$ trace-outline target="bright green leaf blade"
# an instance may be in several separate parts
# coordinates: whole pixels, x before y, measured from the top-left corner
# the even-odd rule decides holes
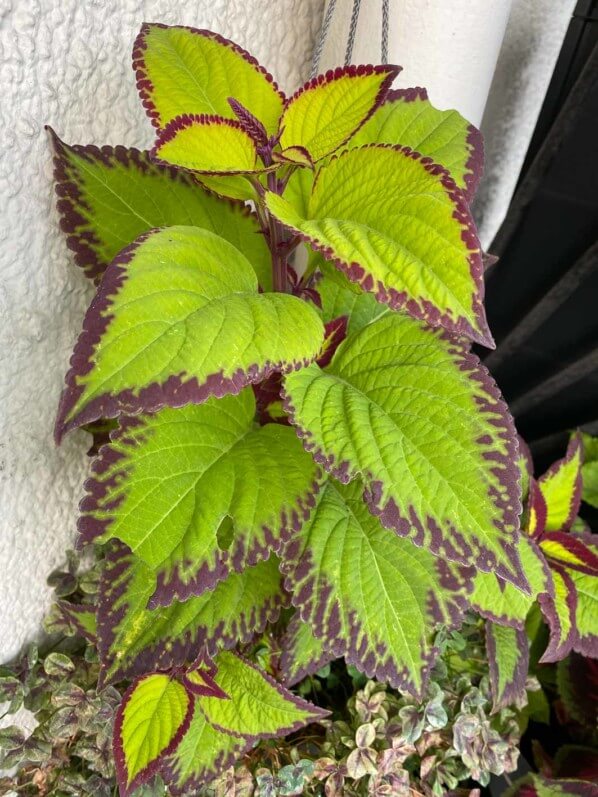
[[[577,515],[581,499],[582,483],[581,468],[582,464],[583,448],[580,435],[574,435],[570,441],[565,457],[554,463],[545,474],[538,479],[538,486],[546,503],[547,514],[545,527],[546,531],[556,531],[569,528]]]
[[[183,602],[175,601],[170,606],[151,611],[146,607],[155,587],[155,579],[151,571],[140,561],[134,558],[125,546],[114,546],[105,561],[100,588],[98,616],[98,645],[102,670],[102,682],[115,681],[155,669],[169,669],[193,660],[203,651],[212,656],[222,647],[226,648],[247,642],[254,634],[262,632],[268,622],[275,622],[286,600],[282,590],[277,558],[273,557],[239,574],[233,573],[212,591]]]
[[[230,696],[230,701],[206,696],[197,699],[208,722],[218,730],[252,740],[286,735],[322,718],[328,713],[291,693],[251,663],[230,652],[221,652],[215,660],[218,670],[214,678],[217,684]]]
[[[106,272],[97,295],[86,316],[67,377],[56,426],[58,440],[68,430],[97,419],[157,410],[165,406],[180,406],[239,391],[244,386],[261,380],[274,370],[284,371],[302,366],[316,357],[325,337],[322,323],[314,309],[296,297],[280,294],[258,294],[256,275],[248,260],[232,244],[206,230],[190,227],[171,227],[146,234],[116,257]]]
[[[440,111],[431,104],[424,89],[394,90],[365,124],[349,141],[348,146],[353,147],[376,143],[406,146],[446,168],[459,188],[463,190],[470,201],[473,197],[483,171],[483,144],[480,132],[455,110]]]
[[[493,572],[485,573],[477,571],[473,580],[473,589],[468,599],[473,609],[485,618],[499,624],[521,629],[525,627],[525,620],[538,595],[543,594],[550,596],[553,590],[551,574],[546,560],[536,544],[528,536],[521,534],[517,542],[517,548],[524,572],[530,585],[531,593],[527,595],[509,583],[497,577]]]
[[[163,757],[172,752],[183,737],[190,723],[193,707],[192,699],[182,685],[166,674],[150,673],[135,680],[125,694],[117,711],[113,736],[113,746],[117,777],[121,793],[125,797],[156,773]]]
[[[281,647],[280,670],[282,679],[287,686],[293,686],[308,676],[315,674],[336,657],[321,638],[315,636],[310,624],[302,621],[298,611],[293,617],[281,641]]]
[[[554,586],[553,596],[541,595],[537,598],[550,630],[549,643],[540,661],[542,663],[558,661],[566,656],[572,649],[577,637],[575,621],[575,616],[577,604],[577,596],[574,583],[569,572],[562,568],[552,566],[551,573]]]
[[[246,131],[242,129],[240,123],[215,116],[194,116],[186,114],[173,119],[159,135],[156,144],[151,152],[152,158],[165,165],[169,164],[201,173],[221,175],[260,171],[260,166],[254,141]]]
[[[325,324],[336,318],[344,316],[348,316],[348,334],[355,333],[372,321],[389,312],[388,308],[378,302],[373,295],[363,292],[349,281],[344,274],[335,269],[324,260],[319,267],[322,272],[315,286],[320,296],[322,307],[322,318]]]
[[[125,418],[93,464],[92,477],[86,482],[87,496],[82,502],[79,528],[84,544],[118,538],[155,572],[158,587],[149,606],[167,605],[175,598],[183,600],[211,589],[232,570],[239,571],[264,559],[279,548],[307,517],[322,473],[290,427],[272,423],[262,427],[255,426],[256,405],[253,391],[248,387],[239,394],[177,409],[166,408],[154,414]]]
[[[493,572],[524,590],[528,589],[515,547],[520,509],[520,494],[516,462],[517,444],[513,422],[494,382],[475,356],[458,343],[406,316],[389,313],[350,337],[340,347],[326,371],[314,364],[285,378],[286,405],[306,447],[331,474],[345,481],[360,475],[365,483],[367,504],[386,526],[447,559],[473,565],[484,572]]]
[[[310,519],[285,547],[282,557],[282,568],[286,575],[285,584],[303,619],[337,656],[342,656],[364,673],[418,696],[422,694],[432,664],[437,652],[433,644],[437,624],[458,625],[465,605],[462,577],[441,559],[384,529],[363,503],[361,484],[357,481],[345,486],[329,481],[321,492]]]
[[[583,488],[582,497],[585,502],[598,509],[598,461],[586,462],[582,467],[582,472]]]
[[[122,147],[67,146],[50,130],[53,145],[57,204],[69,248],[74,251],[76,262],[90,278],[97,279],[121,249],[152,228],[184,224],[207,229],[224,238],[243,251],[256,271],[260,285],[265,289],[271,288],[271,256],[254,214],[237,202],[224,201],[207,193],[193,177],[180,171],[155,165],[149,159],[148,153]]]
[[[525,686],[528,673],[529,657],[529,645],[525,630],[495,624],[487,620],[486,625],[486,643],[489,665],[490,681],[494,712],[515,704],[520,705],[524,703],[526,694]]]
[[[197,701],[189,729],[173,754],[162,763],[161,773],[170,793],[177,796],[196,794],[208,782],[212,780],[233,764],[244,752],[252,746],[253,742],[240,739],[218,731],[207,722]]]
[[[198,177],[199,182],[209,190],[223,198],[228,198],[233,200],[250,201],[256,202],[257,196],[255,189],[250,181],[246,176],[240,175],[209,175],[203,174]],[[269,264],[269,270],[271,273],[271,258]],[[271,285],[271,275],[269,285]],[[263,242],[265,246],[265,238]]]
[[[577,595],[577,600],[575,612],[575,624],[577,635],[573,648],[583,655],[598,659],[598,575],[571,570],[569,573],[574,583]]]
[[[314,78],[302,87],[288,100],[280,122],[281,135],[280,142],[282,148],[299,147],[305,149],[314,162],[333,152],[347,140],[368,118],[383,100],[389,87],[399,71],[399,67],[362,65],[341,67]]]
[[[133,49],[133,67],[136,72],[138,89],[144,106],[154,125],[160,129],[180,114],[215,114],[230,119],[235,118],[227,99],[234,98],[262,122],[270,134],[276,133],[283,108],[284,97],[266,70],[248,53],[237,45],[212,32],[187,27],[145,23],[142,27]]]
[[[293,207],[287,199],[270,192],[266,194],[266,206],[276,218],[299,235],[363,288],[394,309],[404,309],[413,316],[490,347],[494,345],[486,321],[483,305],[484,286],[481,251],[473,220],[460,191],[442,167],[424,160],[418,154],[395,147],[381,145],[351,149],[334,158],[318,171],[305,215],[300,207]]]

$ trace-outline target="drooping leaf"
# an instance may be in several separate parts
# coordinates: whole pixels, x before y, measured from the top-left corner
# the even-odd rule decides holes
[[[407,146],[446,168],[459,188],[463,190],[468,200],[472,199],[482,174],[483,166],[483,144],[480,132],[455,110],[440,111],[431,104],[424,88],[391,90],[386,100],[348,143],[349,147],[378,143]]]
[[[515,548],[520,508],[515,433],[510,415],[486,369],[464,347],[406,316],[389,313],[346,339],[325,371],[314,364],[285,378],[286,406],[306,446],[331,474],[345,482],[359,475],[364,479],[367,504],[385,526],[444,557],[494,573],[527,591],[527,585]]]
[[[238,122],[217,116],[183,114],[173,119],[161,132],[151,153],[152,159],[166,165],[170,164],[200,173],[220,175],[259,171],[264,169],[258,161],[255,143]]]
[[[148,153],[122,147],[68,146],[49,128],[54,152],[54,175],[62,228],[67,235],[67,245],[74,251],[76,263],[93,279],[99,279],[107,266],[121,249],[152,228],[184,224],[207,229],[224,238],[243,251],[256,271],[260,285],[267,290],[271,285],[271,257],[255,216],[242,204],[219,199],[206,192],[192,177],[179,170],[158,166],[151,162]]]
[[[493,346],[483,307],[482,257],[472,218],[460,191],[442,167],[426,160],[408,148],[373,145],[344,151],[319,170],[306,209],[268,191],[265,205],[274,216],[347,274],[350,279],[394,309],[404,309],[413,316],[488,346]]]
[[[323,341],[323,326],[315,311],[297,297],[278,294],[258,294],[256,274],[245,256],[227,241],[206,230],[190,227],[172,227],[147,233],[120,253],[107,269],[95,299],[89,309],[71,363],[57,419],[56,432],[58,440],[68,430],[102,417],[156,411],[166,405],[177,407],[236,392],[249,383],[258,381],[273,371],[297,368],[316,357]]]
[[[572,649],[577,639],[575,616],[577,608],[577,595],[574,583],[570,573],[566,569],[552,565],[551,570],[554,587],[554,596],[540,595],[538,601],[549,627],[550,633],[549,643],[540,661],[542,663],[558,661],[566,656]]]
[[[529,661],[529,645],[525,630],[501,625],[486,621],[486,647],[488,656],[490,680],[494,712],[514,704],[519,704],[525,700],[525,690]]]
[[[193,711],[193,701],[183,686],[167,674],[151,673],[136,679],[125,694],[117,711],[113,736],[113,747],[117,777],[122,797],[127,797],[140,785],[148,780],[158,771],[162,758],[175,750],[189,726]]]
[[[553,594],[552,578],[548,564],[538,546],[527,535],[521,534],[518,539],[517,547],[523,570],[530,585],[531,593],[527,595],[509,583],[498,577],[493,572],[485,573],[477,571],[473,579],[473,589],[468,599],[472,607],[483,617],[495,623],[523,630],[527,615],[538,596],[542,594],[549,596]]]
[[[62,614],[76,631],[80,635],[92,643],[96,643],[97,634],[96,613],[95,606],[91,604],[75,604],[65,601],[60,601],[58,605]]]
[[[138,89],[144,106],[153,124],[160,130],[180,114],[213,114],[232,119],[236,116],[227,100],[234,98],[260,120],[270,135],[277,131],[279,119],[283,109],[284,97],[269,74],[252,56],[239,46],[213,32],[186,27],[146,23],[142,27],[133,48],[133,67],[136,73]]]
[[[86,483],[87,497],[82,501],[79,528],[83,543],[120,539],[157,574],[157,589],[150,605],[167,605],[175,598],[183,600],[212,588],[232,570],[239,571],[268,557],[307,518],[321,475],[320,469],[306,452],[291,428],[272,423],[259,428],[254,423],[256,404],[251,388],[240,393],[177,409],[166,408],[154,414],[124,418],[108,446],[104,447],[92,466],[92,477]]]
[[[253,745],[252,741],[231,736],[215,729],[206,721],[197,700],[189,729],[173,754],[164,760],[161,769],[161,773],[171,793],[177,796],[195,794],[207,782],[215,778],[235,762],[239,756]]]
[[[570,441],[565,457],[554,463],[545,474],[538,479],[538,485],[546,503],[547,511],[546,523],[545,527],[547,531],[556,531],[569,528],[577,515],[581,499],[582,484],[581,471],[583,448],[580,435],[574,435]]]
[[[369,677],[375,677],[416,695],[421,695],[436,652],[433,641],[437,623],[455,626],[460,620],[465,603],[462,577],[441,559],[384,529],[363,503],[361,485],[356,481],[346,486],[329,481],[322,490],[310,519],[284,548],[281,566],[286,575],[285,584],[304,621],[336,656],[343,656]]]
[[[305,150],[313,163],[336,150],[367,120],[383,100],[393,80],[401,68],[385,65],[381,66],[361,65],[341,67],[314,78],[299,89],[287,102],[280,123],[281,136],[280,143],[283,149],[299,147]]]
[[[152,571],[132,556],[124,545],[116,545],[106,558],[101,581],[98,615],[98,644],[102,669],[101,680],[105,683],[156,669],[169,669],[193,660],[203,652],[213,656],[219,649],[245,643],[256,633],[261,633],[268,622],[275,622],[286,599],[282,591],[278,562],[275,557],[237,574],[232,574],[212,591],[183,602],[176,601],[166,608],[148,610],[147,605],[156,585]]]
[[[293,686],[309,675],[313,675],[335,658],[331,650],[327,648],[324,640],[315,636],[310,625],[302,620],[298,611],[291,620],[281,642],[281,648],[280,669],[282,678],[286,685]]]
[[[230,696],[229,700],[207,697],[197,698],[203,713],[210,724],[217,729],[235,736],[254,740],[286,735],[327,716],[328,712],[313,705],[290,692],[256,666],[230,651],[222,651],[215,660],[218,669],[215,678],[216,683]]]

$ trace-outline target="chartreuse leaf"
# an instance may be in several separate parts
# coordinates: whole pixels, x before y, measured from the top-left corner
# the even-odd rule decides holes
[[[205,401],[209,397],[238,392],[243,386],[260,380],[273,371],[297,368],[316,357],[323,341],[323,324],[314,310],[297,297],[279,294],[259,294],[255,272],[246,257],[229,242],[204,229],[176,226],[147,233],[116,257],[107,270],[96,297],[86,315],[59,410],[56,429],[58,439],[70,429],[103,417],[114,417],[122,413],[153,412],[166,405],[177,406]]]
[[[406,146],[446,168],[459,188],[464,191],[468,200],[472,199],[482,174],[483,162],[483,147],[481,133],[455,110],[440,111],[429,102],[425,88],[392,90],[384,102],[350,140],[347,146],[354,147],[374,143],[380,143]]]
[[[185,114],[177,117],[169,123],[159,135],[151,154],[152,158],[162,163],[170,164],[201,173],[214,174],[230,174],[259,171],[263,166],[258,162],[257,153],[254,141],[238,122],[215,116],[206,116]]]
[[[489,663],[490,684],[493,701],[493,711],[498,711],[502,708],[524,701],[526,692],[525,688],[529,661],[529,645],[525,630],[495,624],[487,620],[486,627],[486,645]]]
[[[571,573],[564,568],[552,566],[551,571],[554,587],[554,596],[540,595],[538,601],[549,627],[550,633],[549,643],[540,662],[555,662],[565,657],[572,649],[577,637],[575,618],[577,607],[577,595]]]
[[[581,501],[582,481],[581,472],[583,449],[581,438],[578,434],[572,437],[569,443],[565,457],[554,463],[545,474],[538,479],[538,485],[546,504],[547,514],[545,524],[546,531],[556,531],[569,528],[577,515]]]
[[[330,263],[323,261],[320,265],[321,274],[316,284],[316,288],[321,300],[323,321],[327,323],[337,318],[345,316],[348,318],[348,334],[358,331],[373,320],[389,312],[388,308],[380,304],[372,294],[364,293],[356,286],[351,283],[344,274],[335,269]]]
[[[284,98],[272,78],[251,55],[234,43],[212,32],[185,27],[146,23],[142,27],[133,48],[133,67],[136,72],[137,86],[144,106],[154,125],[160,129],[181,114],[209,114],[231,119],[235,116],[227,99],[234,98],[262,122],[269,134],[277,133],[279,119],[283,109]]]
[[[175,749],[184,735],[190,723],[193,710],[193,700],[181,684],[166,674],[150,673],[136,679],[124,695],[116,714],[113,736],[113,746],[117,777],[121,795],[125,797],[156,773],[163,758]]]
[[[287,199],[271,192],[266,193],[266,207],[277,219],[298,234],[363,288],[394,309],[404,309],[413,316],[488,346],[493,346],[483,307],[482,258],[473,220],[460,191],[444,169],[401,147],[374,145],[344,151],[319,170],[305,211],[300,203],[296,208]]]
[[[251,663],[229,651],[224,651],[216,657],[217,672],[214,679],[218,685],[231,699],[225,701],[215,697],[198,697],[201,709],[208,722],[216,729],[235,736],[253,740],[286,735],[327,716],[328,712],[313,705],[291,693]]]
[[[324,640],[315,635],[310,624],[302,621],[298,611],[293,617],[281,641],[281,648],[280,669],[283,681],[289,686],[293,686],[308,676],[316,673],[336,657]]]
[[[126,418],[93,465],[91,478],[86,484],[89,496],[82,502],[79,526],[84,543],[119,538],[157,574],[157,590],[151,605],[168,604],[175,597],[183,600],[212,588],[233,569],[239,571],[268,557],[301,523],[308,514],[322,472],[290,427],[274,424],[258,427],[255,423],[256,406],[253,391],[249,387],[240,393],[177,409],[166,408],[154,414]]]
[[[576,570],[570,570],[569,574],[575,586],[576,593],[575,624],[577,636],[572,648],[585,656],[598,659],[598,572],[586,573]]]
[[[311,517],[285,547],[282,558],[282,568],[286,575],[285,585],[304,620],[336,656],[343,656],[365,674],[389,682],[392,686],[421,696],[432,663],[437,652],[433,644],[437,624],[456,625],[460,620],[464,606],[463,581],[454,568],[438,557],[383,528],[378,519],[371,515],[362,499],[362,487],[358,481],[344,486],[331,480],[322,489]]]
[[[523,570],[530,585],[531,593],[528,595],[492,573],[476,572],[473,581],[473,588],[468,598],[472,608],[485,618],[499,624],[513,627],[520,630],[524,628],[526,617],[539,594],[551,595],[553,590],[550,569],[542,553],[534,542],[528,536],[521,534],[518,539],[517,548]]]
[[[386,65],[378,66],[362,65],[341,67],[314,78],[298,90],[287,102],[280,123],[280,144],[284,152],[287,148],[300,147],[306,151],[314,163],[336,150],[363,124],[381,102],[400,68]]]
[[[132,555],[124,545],[117,545],[107,554],[101,579],[98,615],[98,641],[103,683],[118,680],[155,669],[169,669],[193,660],[204,651],[213,656],[219,648],[245,643],[256,633],[262,632],[268,622],[275,622],[286,599],[282,591],[277,559],[273,557],[239,574],[233,573],[211,591],[183,602],[174,601],[170,606],[148,611],[147,605],[155,587],[155,579],[150,569]]]
[[[67,146],[50,130],[53,146],[57,202],[62,228],[67,233],[67,245],[74,251],[76,262],[90,278],[99,279],[106,267],[121,249],[152,228],[184,224],[207,229],[224,238],[243,251],[256,271],[260,285],[267,290],[271,285],[271,256],[256,219],[243,204],[220,200],[206,192],[191,176],[171,168],[165,168],[150,162],[148,153],[122,147]]]
[[[253,745],[253,741],[231,736],[215,729],[206,720],[201,710],[199,701],[196,701],[194,712],[188,731],[172,755],[165,759],[161,768],[161,774],[170,792],[175,795],[188,795],[198,793],[200,788],[220,774],[235,762],[239,756]]]
[[[598,438],[587,434],[582,434],[583,454],[582,477],[583,486],[582,497],[585,502],[598,509]]]
[[[370,509],[389,528],[447,559],[473,565],[482,572],[492,572],[528,591],[515,546],[520,508],[518,474],[516,463],[517,444],[512,420],[487,370],[462,345],[406,316],[389,313],[358,331],[341,344],[330,366],[325,371],[314,364],[284,379],[287,409],[306,447],[331,474],[345,481],[361,475],[365,484],[365,496]]]

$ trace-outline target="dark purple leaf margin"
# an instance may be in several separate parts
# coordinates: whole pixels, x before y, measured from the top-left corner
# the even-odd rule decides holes
[[[561,469],[571,463],[579,454],[579,466],[575,477],[573,493],[571,495],[568,515],[563,525],[563,530],[569,529],[578,513],[581,504],[582,494],[582,474],[581,467],[583,463],[583,442],[580,433],[576,432],[570,439],[565,456],[553,463],[550,467],[538,480],[538,484],[540,488],[558,474]]]
[[[336,658],[332,651],[327,650],[323,647],[320,656],[312,658],[299,668],[295,666],[297,655],[297,634],[304,623],[298,611],[292,617],[284,634],[281,639],[280,674],[286,686],[292,687],[307,677],[313,675]]]
[[[512,628],[515,644],[519,653],[519,657],[511,678],[505,686],[502,692],[499,691],[500,675],[500,663],[497,654],[497,642],[495,634],[496,625],[488,620],[485,625],[486,645],[488,657],[491,692],[493,700],[493,714],[501,709],[514,704],[524,695],[529,664],[529,647],[527,635],[524,629]]]

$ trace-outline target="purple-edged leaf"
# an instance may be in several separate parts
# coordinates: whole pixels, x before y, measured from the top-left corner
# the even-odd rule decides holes
[[[198,794],[200,789],[232,765],[247,750],[253,746],[253,741],[231,736],[215,729],[206,720],[197,700],[189,729],[173,754],[164,760],[160,772],[171,794],[182,797]]]
[[[89,309],[73,356],[57,418],[56,433],[58,440],[68,430],[101,418],[155,411],[167,405],[175,407],[204,402],[211,395],[219,397],[262,379],[274,370],[286,371],[299,367],[316,358],[323,340],[323,326],[315,311],[296,297],[279,294],[259,294],[255,271],[242,253],[227,241],[204,229],[177,226],[147,233],[117,256],[105,273],[97,295]]]
[[[193,712],[193,699],[181,684],[166,674],[150,673],[137,678],[124,695],[116,714],[113,736],[113,747],[116,771],[121,797],[127,797],[139,786],[150,779],[159,769],[162,758],[174,751],[187,731]]]
[[[288,148],[302,148],[307,152],[311,161],[315,162],[338,149],[371,115],[384,99],[389,88],[401,67],[386,65],[376,66],[368,65],[350,66],[336,68],[313,78],[288,99],[280,123],[280,142],[283,152]]]
[[[108,554],[101,579],[98,616],[98,645],[102,670],[102,683],[113,681],[152,670],[178,667],[202,654],[214,655],[220,647],[228,648],[248,642],[255,633],[261,633],[268,622],[275,622],[285,602],[277,560],[273,557],[239,574],[232,574],[212,591],[182,603],[175,600],[170,606],[153,611],[146,608],[155,586],[154,575],[143,563],[133,557],[125,546],[119,545]]]
[[[61,613],[77,634],[83,637],[92,643],[96,644],[97,636],[96,607],[90,604],[75,604],[65,601],[59,601],[58,605]]]
[[[581,572],[598,578],[598,551],[593,533],[583,532],[579,533],[571,532],[549,532],[544,534],[540,544],[542,552],[547,558],[550,563],[554,563],[567,569]]]
[[[270,135],[277,132],[279,119],[283,109],[284,97],[267,71],[248,53],[236,44],[210,31],[180,26],[170,26],[154,23],[144,23],[133,47],[133,67],[136,73],[138,89],[144,106],[152,122],[158,129],[162,129],[174,118],[183,114],[213,114],[232,119],[236,117],[228,99],[233,97],[262,123]]]
[[[83,543],[121,539],[157,576],[157,589],[150,606],[167,605],[175,598],[182,600],[212,588],[232,570],[239,571],[269,557],[308,516],[322,471],[304,449],[291,427],[271,424],[259,428],[254,423],[256,404],[251,388],[237,394],[178,409],[166,408],[154,414],[123,419],[109,446],[103,448],[92,469],[92,477],[86,484],[88,494],[81,504],[80,532]]]
[[[478,360],[459,343],[402,314],[388,313],[347,338],[338,350],[330,366],[323,370],[314,364],[284,379],[287,409],[307,449],[333,475],[345,482],[360,475],[364,481],[367,504],[386,527],[441,556],[496,574],[527,592],[529,588],[516,551],[520,498],[516,460],[517,442],[512,420],[492,378]]]
[[[540,660],[542,663],[558,661],[566,656],[573,648],[578,639],[575,620],[577,608],[577,592],[570,572],[559,566],[553,565],[551,569],[554,587],[554,596],[541,595],[538,599],[542,612],[548,624],[550,632],[549,643],[545,652]]]
[[[207,721],[216,729],[235,736],[254,740],[282,736],[296,731],[327,716],[329,712],[319,708],[298,697],[286,689],[252,663],[231,652],[221,652],[216,659],[218,669],[214,680],[231,699],[226,700],[210,697],[199,697],[198,702]]]
[[[518,459],[522,488],[522,501],[527,498],[529,491],[530,483],[534,476],[534,467],[531,452],[527,444],[519,434],[518,436],[518,444],[519,450]]]
[[[285,585],[303,620],[336,656],[342,656],[362,672],[415,695],[421,695],[437,652],[433,644],[437,624],[456,626],[460,622],[465,606],[465,589],[467,585],[454,567],[383,528],[378,520],[369,512],[362,499],[362,487],[357,481],[345,486],[330,480],[322,490],[310,519],[284,548],[281,567],[286,576]]]
[[[531,478],[529,482],[527,503],[524,521],[524,526],[528,535],[533,539],[537,541],[541,539],[545,533],[546,529],[547,513],[547,505],[543,493],[535,479]]]
[[[444,168],[406,147],[374,145],[348,150],[333,158],[318,171],[308,202],[295,205],[288,199],[270,192],[266,193],[266,207],[276,218],[330,260],[354,282],[396,311],[403,309],[413,316],[490,347],[494,346],[483,308],[484,283],[481,251],[473,220],[461,192]]]
[[[185,224],[207,229],[226,239],[244,252],[256,271],[260,285],[267,290],[271,285],[271,257],[255,216],[243,205],[237,202],[224,201],[206,192],[191,176],[171,167],[165,168],[151,163],[148,153],[122,147],[68,146],[50,130],[54,153],[54,171],[58,209],[69,248],[74,251],[76,263],[93,279],[99,279],[106,267],[123,247],[135,240],[141,234],[155,227]]]
[[[478,130],[454,110],[440,111],[431,104],[424,88],[398,89],[390,92],[386,100],[348,143],[349,147],[378,143],[407,146],[446,168],[459,188],[463,190],[468,201],[472,199],[482,174],[484,158],[482,136]]]
[[[486,646],[489,664],[490,683],[493,702],[493,713],[508,706],[524,704],[526,695],[526,681],[528,673],[529,657],[529,645],[525,630],[495,624],[487,620],[486,625]]]
[[[280,670],[282,679],[287,686],[293,686],[307,677],[316,673],[335,658],[331,650],[327,648],[324,640],[314,635],[311,625],[303,621],[298,611],[292,618],[281,640]]]
[[[209,696],[221,699],[230,699],[228,695],[217,685],[214,679],[215,672],[211,673],[202,667],[197,667],[185,672],[182,679],[185,686],[191,693],[197,696]]]
[[[592,782],[574,779],[550,779],[538,774],[532,774],[531,777],[537,797],[595,797],[598,793],[598,787]]]
[[[569,528],[577,515],[581,501],[582,483],[581,471],[583,454],[583,447],[580,434],[575,434],[570,440],[565,457],[554,463],[545,474],[538,479],[538,485],[545,501],[547,509],[546,526],[546,531],[555,531]]]
[[[172,165],[200,173],[219,175],[249,173],[263,171],[265,167],[258,159],[255,143],[249,134],[242,127],[239,122],[216,116],[185,114],[174,119],[160,132],[151,154],[153,160],[164,165]]]
[[[357,332],[365,325],[389,312],[388,308],[378,302],[372,294],[364,293],[361,289],[350,282],[345,275],[337,270],[328,262],[320,260],[318,264],[320,272],[317,277],[316,289],[320,298],[322,318],[325,324],[329,323],[340,317],[346,317],[348,321],[347,330],[349,334]]]

